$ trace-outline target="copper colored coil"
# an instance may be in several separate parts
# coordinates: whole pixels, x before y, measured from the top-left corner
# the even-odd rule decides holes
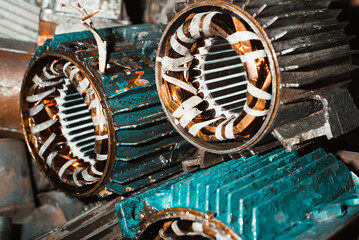
[[[185,221],[179,220],[175,220],[173,221],[168,221],[164,223],[162,228],[159,231],[159,235],[154,239],[176,239],[180,237],[186,237],[188,238],[193,237],[190,239],[204,239],[215,240],[217,239],[216,235],[218,235],[218,232],[204,225],[199,222]]]
[[[169,208],[152,214],[145,218],[141,223],[141,225],[134,239],[143,240],[147,240],[151,239],[155,240],[166,239],[207,239],[212,240],[219,239],[238,240],[243,238],[240,237],[223,223],[208,215],[203,214],[195,210],[184,208]]]
[[[86,75],[72,63],[60,58],[57,58],[44,65],[40,65],[40,69],[33,74],[27,96],[27,107],[30,116],[29,121],[30,129],[33,130],[32,135],[31,139],[39,154],[48,167],[52,168],[63,182],[78,187],[91,184],[99,180],[106,162],[97,160],[98,155],[107,155],[106,151],[102,150],[101,145],[106,144],[107,125],[100,119],[102,110],[99,104],[90,104],[94,101],[97,101],[94,91],[90,84],[86,84]],[[93,119],[97,117],[98,123],[94,124]],[[33,129],[40,128],[40,130]]]
[[[181,238],[190,239],[206,239],[210,240],[223,239],[223,236],[217,236],[221,234],[207,226],[202,224],[199,222],[180,220],[171,220],[164,222],[162,228],[159,230],[158,235],[153,240],[172,239],[183,239]]]
[[[198,114],[194,113],[190,121],[182,121],[186,129],[191,132],[192,126],[194,130],[198,125],[203,123],[203,127],[192,132],[198,138],[207,142],[216,142],[234,138],[239,139],[248,138],[255,134],[265,120],[266,114],[255,115],[252,110],[235,113],[230,117],[218,113],[219,110],[213,107],[203,93],[205,91],[198,90],[198,84],[194,81],[196,77],[191,76],[191,69],[197,64],[192,60],[185,63],[179,67],[188,68],[188,72],[162,68],[163,74],[183,82],[190,87],[196,88],[197,92],[190,92],[177,84],[167,81],[163,76],[163,83],[160,93],[161,98],[168,111],[173,114],[184,102],[194,96],[199,96],[205,101],[194,106]],[[224,39],[228,39],[232,34],[245,31],[253,33],[251,29],[247,29],[246,25],[238,18],[229,14],[225,14],[216,12],[209,12],[197,14],[193,13],[188,16],[178,31],[169,37],[165,49],[165,56],[173,60],[195,55],[199,48],[202,40],[211,38]],[[260,57],[243,62],[244,69],[246,73],[248,83],[254,86],[264,92],[270,91],[271,83],[271,75],[268,66],[268,62],[265,55]],[[259,51],[264,51],[259,38],[252,39],[250,38],[246,39],[240,38],[241,41],[232,42],[230,47],[240,56],[247,56]],[[270,99],[260,99],[246,92],[246,105],[255,112],[264,112],[269,109]],[[227,124],[234,124],[231,128],[233,133],[229,134]],[[209,26],[205,26],[208,22],[209,15],[212,15]],[[204,122],[213,120],[206,126]],[[180,123],[183,115],[177,118]],[[221,139],[217,137],[220,130]],[[180,29],[184,32],[179,36]],[[197,34],[197,36],[192,36],[192,34]],[[217,130],[218,126],[222,129]]]

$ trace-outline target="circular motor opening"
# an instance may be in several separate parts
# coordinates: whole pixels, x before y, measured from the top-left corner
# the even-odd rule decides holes
[[[270,51],[271,47],[265,35],[253,18],[236,6],[229,4],[212,2],[203,6],[199,3],[193,5],[176,16],[166,29],[160,42],[156,65],[156,74],[158,90],[160,94],[161,101],[170,120],[177,130],[189,141],[198,147],[216,153],[225,153],[243,150],[258,140],[265,131],[275,104],[276,74],[275,60]]]
[[[108,139],[108,125],[105,111],[102,107],[98,95],[86,74],[73,62],[61,57],[48,56],[40,58],[33,63],[27,73],[23,84],[21,109],[26,139],[32,154],[40,168],[55,186],[71,195],[76,195],[89,192],[102,179],[108,165],[109,144]]]
[[[208,108],[221,113],[228,118],[238,116],[242,111],[246,101],[247,85],[248,78],[241,57],[231,46],[225,39],[219,37],[206,39],[202,42],[198,43],[198,53],[194,54],[194,60],[190,69],[190,71],[198,71],[197,73],[192,72],[192,76],[196,76],[193,81],[198,87],[198,93],[204,97],[209,104]]]
[[[210,218],[202,213],[189,209],[173,208],[175,209],[167,209],[152,215],[143,222],[135,238],[139,240],[162,239],[184,239],[188,240],[192,239],[211,240],[227,239],[234,240],[240,240],[241,238],[225,225],[221,222],[213,218]]]

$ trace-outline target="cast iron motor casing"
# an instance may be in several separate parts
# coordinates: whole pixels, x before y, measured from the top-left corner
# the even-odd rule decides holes
[[[21,93],[21,109],[23,126],[27,143],[30,151],[38,166],[56,188],[71,196],[82,197],[95,194],[105,195],[115,192],[119,194],[130,192],[182,171],[180,160],[185,153],[181,149],[189,146],[176,132],[168,122],[159,102],[154,81],[153,61],[156,53],[157,42],[161,35],[160,26],[156,25],[140,25],[136,26],[111,28],[99,30],[99,34],[109,43],[106,73],[102,74],[98,72],[97,67],[98,62],[97,47],[92,34],[86,31],[82,32],[58,35],[54,39],[48,40],[36,52],[25,75]],[[46,164],[45,160],[51,149],[46,149],[43,158],[39,156],[39,142],[33,138],[29,124],[29,112],[27,98],[27,94],[33,83],[30,79],[38,72],[41,76],[42,67],[53,58],[63,58],[82,71],[94,89],[104,111],[108,128],[108,152],[106,165],[100,180],[92,184],[79,187],[64,183],[54,171]]]
[[[323,149],[317,149],[304,155],[298,151],[287,152],[282,148],[265,154],[235,159],[162,183],[158,186],[118,201],[116,205],[116,210],[123,237],[127,239],[154,239],[158,236],[164,235],[175,237],[181,236],[181,231],[184,236],[198,236],[206,232],[206,239],[229,239],[233,240],[250,239],[324,239],[336,233],[343,225],[350,224],[351,219],[358,214],[357,177],[340,161],[331,154],[326,153]],[[175,220],[180,228],[176,231]]]
[[[181,26],[190,14],[205,14],[200,20],[204,21],[206,15],[212,11],[226,13],[230,12],[237,16],[242,16],[246,21],[262,39],[268,58],[273,59],[271,64],[273,79],[271,92],[272,98],[269,113],[260,129],[248,139],[239,141],[231,140],[216,143],[206,142],[188,133],[189,130],[179,125],[179,118],[175,119],[163,103],[165,111],[175,128],[189,141],[196,146],[204,150],[219,154],[248,151],[255,153],[261,152],[281,143],[289,151],[298,147],[302,143],[320,137],[325,136],[329,139],[337,137],[359,126],[359,113],[347,89],[347,84],[351,80],[350,73],[354,68],[351,62],[351,51],[349,45],[349,37],[345,35],[344,28],[347,23],[339,23],[336,18],[341,11],[333,9],[328,9],[330,1],[313,2],[309,1],[283,1],[276,0],[258,1],[232,0],[230,1],[190,1],[178,3],[175,8],[176,12],[168,15],[170,21],[159,44],[156,66],[156,77],[159,92],[164,81],[161,75],[163,68],[162,60],[168,50],[165,46],[171,36],[178,38],[178,32]],[[203,36],[202,22],[199,22],[199,33]],[[189,29],[184,39],[191,39],[191,34]],[[184,42],[177,40],[181,46],[185,46]]]

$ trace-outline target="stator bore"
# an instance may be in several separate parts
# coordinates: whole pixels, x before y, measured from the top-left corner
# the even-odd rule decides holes
[[[108,44],[109,49],[105,56],[99,56],[98,43],[91,32],[72,33],[55,36],[38,49],[29,66],[24,78],[21,93],[21,108],[23,128],[30,153],[40,169],[56,188],[74,197],[82,197],[94,195],[106,196],[113,193],[124,194],[134,191],[182,172],[181,161],[191,155],[195,150],[181,137],[167,120],[157,95],[153,65],[158,38],[162,35],[158,25],[142,25],[140,26],[128,26],[99,30],[96,36]],[[100,63],[105,69],[98,70]]]
[[[191,4],[179,3],[176,6],[177,13],[168,25],[160,41],[156,64],[156,75],[158,91],[167,116],[181,135],[194,145],[206,151],[217,153],[228,153],[249,150],[256,152],[263,151],[263,145],[274,142],[271,134],[289,150],[295,145],[320,136],[336,137],[356,127],[359,122],[348,123],[345,119],[349,116],[358,116],[359,113],[345,87],[350,71],[350,51],[347,38],[341,28],[343,24],[336,21],[337,11],[327,9],[331,1],[324,1],[313,4],[308,1],[283,1],[276,0],[254,1],[197,1]],[[340,71],[336,71],[334,58],[346,64]],[[343,112],[336,98],[345,98],[346,106]],[[345,50],[339,55],[331,50],[339,48]],[[334,115],[339,115],[340,121],[334,121]],[[330,93],[336,88],[341,89],[335,94]],[[331,107],[330,113],[326,106],[328,101]]]
[[[185,239],[218,240],[222,240],[226,239],[231,240],[238,240],[243,239],[234,232],[223,223],[215,219],[194,210],[183,208],[171,208],[157,212],[151,215],[142,222],[141,226],[134,239],[142,240],[147,239]]]
[[[101,179],[108,160],[108,124],[106,114],[100,103],[99,97],[85,72],[72,62],[55,54],[40,58],[35,62],[26,77],[25,85],[23,89],[23,116],[27,121],[25,126],[32,149],[44,162],[43,168],[47,171],[53,171],[64,184],[75,187],[81,187],[95,184]]]

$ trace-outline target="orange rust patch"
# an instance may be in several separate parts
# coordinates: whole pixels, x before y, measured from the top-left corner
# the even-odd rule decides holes
[[[113,194],[114,193],[105,189],[101,191],[97,194],[100,195],[102,197],[104,197],[109,196]]]
[[[39,34],[37,42],[37,46],[39,46],[43,45],[46,40],[50,38],[53,38],[55,34],[56,26],[57,24],[52,22],[40,21],[39,28]]]
[[[144,84],[145,83],[140,81],[141,77],[144,73],[144,71],[137,71],[134,73],[138,75],[136,78],[134,83],[138,86],[140,86]]]

